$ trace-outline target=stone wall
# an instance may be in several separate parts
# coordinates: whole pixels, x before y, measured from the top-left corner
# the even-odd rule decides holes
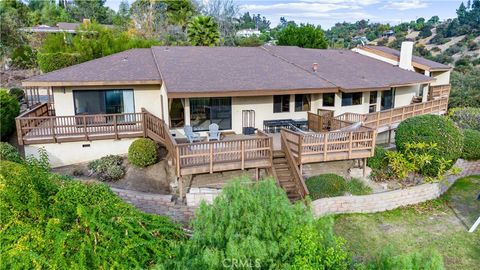
[[[140,210],[144,212],[154,214],[168,216],[174,220],[183,223],[187,223],[191,217],[193,217],[196,207],[192,207],[182,204],[176,204],[174,195],[163,195],[159,194],[147,193],[135,191],[115,188],[110,188],[114,192],[125,201],[133,205]]]
[[[455,166],[461,168],[462,172],[458,175],[447,177],[446,182],[440,183],[429,183],[397,190],[367,195],[357,196],[343,196],[319,199],[312,202],[312,209],[315,216],[320,216],[328,214],[351,213],[370,213],[391,210],[403,206],[415,204],[438,198],[441,195],[459,178],[470,175],[480,174],[480,161],[470,161],[458,160]]]

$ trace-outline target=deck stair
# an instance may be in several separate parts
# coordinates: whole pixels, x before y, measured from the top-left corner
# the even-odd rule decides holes
[[[286,158],[285,154],[282,150],[278,150],[273,152],[273,168],[279,184],[286,192],[289,199],[292,201],[302,200],[302,196],[298,186],[295,181],[294,175],[293,168],[291,168]]]

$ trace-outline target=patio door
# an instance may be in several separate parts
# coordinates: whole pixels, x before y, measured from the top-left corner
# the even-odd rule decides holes
[[[255,133],[255,111],[253,110],[242,110],[242,133],[245,135],[250,135]]]
[[[395,98],[395,89],[393,88],[389,89],[391,90],[383,91],[381,93],[381,110],[387,110],[393,108],[394,108]]]

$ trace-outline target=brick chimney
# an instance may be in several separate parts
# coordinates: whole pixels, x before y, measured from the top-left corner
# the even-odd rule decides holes
[[[399,66],[400,68],[413,71],[414,69],[412,65],[413,45],[413,41],[403,41],[401,45],[400,55],[399,60]]]

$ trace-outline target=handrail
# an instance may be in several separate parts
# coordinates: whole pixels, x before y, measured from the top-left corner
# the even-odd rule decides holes
[[[297,188],[300,192],[301,197],[304,198],[309,195],[309,191],[308,190],[298,167],[298,164],[294,161],[294,157],[286,139],[285,134],[285,129],[281,129],[281,147],[285,154],[285,156],[289,166],[293,171],[292,173],[294,177],[294,181],[297,187]]]

